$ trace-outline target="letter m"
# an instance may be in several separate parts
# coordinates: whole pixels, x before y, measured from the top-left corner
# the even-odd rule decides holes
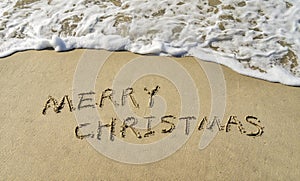
[[[70,111],[71,113],[74,109],[72,104],[72,100],[70,100],[68,95],[65,95],[61,100],[59,104],[58,101],[54,98],[51,96],[49,96],[42,111],[42,114],[45,115],[46,115],[46,111],[51,107],[53,107],[54,112],[56,113],[60,113],[61,111],[64,107],[67,102]]]

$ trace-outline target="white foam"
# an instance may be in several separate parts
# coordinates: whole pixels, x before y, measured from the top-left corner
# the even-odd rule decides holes
[[[101,1],[75,0],[63,1],[59,0],[45,1],[40,0],[27,4],[20,0],[0,1],[0,57],[6,56],[17,51],[32,49],[43,49],[51,47],[57,51],[64,51],[76,48],[91,48],[113,50],[126,50],[143,54],[150,54],[180,56],[192,55],[198,58],[223,64],[238,72],[243,74],[289,85],[300,86],[300,16],[300,1],[296,0],[276,1],[246,0],[222,0],[222,4],[211,6],[206,1],[198,0],[142,0]],[[291,58],[292,54],[298,58]]]

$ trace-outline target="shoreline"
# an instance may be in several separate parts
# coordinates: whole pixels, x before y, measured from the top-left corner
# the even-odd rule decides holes
[[[177,56],[168,55],[165,57],[176,58],[196,58],[202,61],[206,62],[210,62],[214,64],[221,65],[219,66],[225,67],[243,76],[244,76],[260,80],[272,83],[277,83],[286,86],[296,87],[300,87],[300,85],[296,85],[283,83],[279,81],[274,81],[265,79],[258,76],[253,75],[249,75],[249,73],[243,73],[238,71],[233,68],[221,63],[212,61],[210,60],[203,60],[191,55]],[[111,51],[109,50],[104,49],[84,48],[75,48],[69,49],[62,51],[55,51],[55,49],[51,47],[43,49],[32,49],[18,50],[8,54],[2,57],[0,57],[0,59],[4,59],[19,53],[28,52],[35,52],[52,51],[58,53],[62,53],[71,52],[77,50],[95,50],[100,51],[102,50],[107,51]],[[138,55],[143,56],[160,56],[162,55],[152,54],[153,53],[145,54],[135,52],[131,52],[127,50],[114,50],[110,52],[127,52]],[[289,61],[287,60],[282,60],[285,61]]]

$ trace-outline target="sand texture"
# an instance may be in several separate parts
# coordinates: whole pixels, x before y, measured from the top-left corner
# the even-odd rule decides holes
[[[42,112],[49,95],[59,100],[65,95],[72,95],[73,76],[80,58],[86,50],[77,50],[60,53],[49,50],[19,52],[8,57],[0,59],[0,119],[1,123],[0,132],[0,178],[4,180],[123,180],[284,180],[298,180],[300,176],[300,106],[300,89],[296,87],[285,86],[277,83],[272,83],[240,75],[222,66],[226,84],[226,111],[221,125],[225,125],[230,116],[234,116],[241,121],[247,133],[255,132],[258,128],[244,121],[246,116],[255,116],[260,120],[258,124],[264,131],[258,136],[249,136],[240,129],[239,124],[231,126],[230,130],[221,130],[207,148],[202,150],[198,149],[199,142],[204,130],[195,130],[188,141],[180,149],[170,156],[164,159],[153,163],[137,165],[121,163],[106,157],[93,148],[86,140],[76,138],[74,131],[78,124],[73,113],[69,111],[67,105],[60,113],[56,113],[50,108],[44,116]],[[210,104],[211,96],[208,82],[202,69],[192,57],[172,58],[188,70],[196,84],[201,102],[198,122],[210,114]],[[126,52],[114,52],[110,57],[99,74],[95,92],[98,97],[105,88],[110,87],[116,71],[130,59],[142,56]],[[174,99],[171,105],[176,105],[178,96],[171,83],[158,77],[148,76],[140,79],[136,87],[137,98],[142,96],[144,86],[155,86],[158,81],[161,85],[161,93],[168,101]],[[105,119],[109,118],[109,106],[104,113],[100,111]],[[170,112],[177,112],[178,107],[170,105]],[[139,143],[133,135],[127,139]],[[140,101],[141,106],[148,103]],[[165,87],[169,87],[171,91],[166,91]],[[118,131],[116,136],[121,137]],[[154,139],[160,140],[160,136]]]

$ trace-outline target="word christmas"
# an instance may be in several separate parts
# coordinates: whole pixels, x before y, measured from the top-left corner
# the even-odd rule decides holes
[[[264,131],[262,130],[265,128],[259,125],[260,121],[257,117],[251,116],[246,116],[244,121],[256,127],[256,131],[247,132],[241,121],[238,120],[237,116],[230,116],[228,120],[226,121],[225,125],[220,125],[220,120],[216,117],[214,117],[213,121],[208,121],[206,116],[204,117],[198,126],[198,130],[200,131],[204,129],[207,129],[211,131],[215,128],[219,131],[223,131],[228,132],[230,131],[232,126],[236,126],[239,132],[248,136],[254,137],[258,137],[262,135]],[[125,138],[127,133],[127,129],[131,130],[132,134],[133,134],[139,139],[150,137],[155,135],[155,131],[149,126],[150,120],[156,117],[145,117],[145,119],[148,119],[148,126],[146,132],[142,134],[142,132],[133,126],[137,124],[137,119],[133,117],[129,117],[125,119],[120,127],[120,133],[122,138]],[[98,140],[101,140],[102,132],[102,128],[108,128],[110,133],[109,137],[111,141],[114,141],[116,134],[116,118],[112,118],[111,122],[108,124],[103,124],[99,120],[98,125],[96,132],[98,133],[96,135]],[[162,134],[168,133],[172,133],[176,128],[175,124],[171,120],[176,120],[176,117],[172,115],[167,115],[162,117],[161,118],[161,124],[165,123],[170,126],[167,128],[163,128],[161,131]],[[85,123],[75,127],[75,134],[78,139],[89,138],[87,137],[94,138],[95,134],[93,133],[82,135],[79,132],[80,128],[91,125],[90,123]],[[185,126],[184,130],[186,135],[189,135],[190,132],[189,121],[196,120],[196,117],[180,117],[179,119],[180,121],[185,120]]]

